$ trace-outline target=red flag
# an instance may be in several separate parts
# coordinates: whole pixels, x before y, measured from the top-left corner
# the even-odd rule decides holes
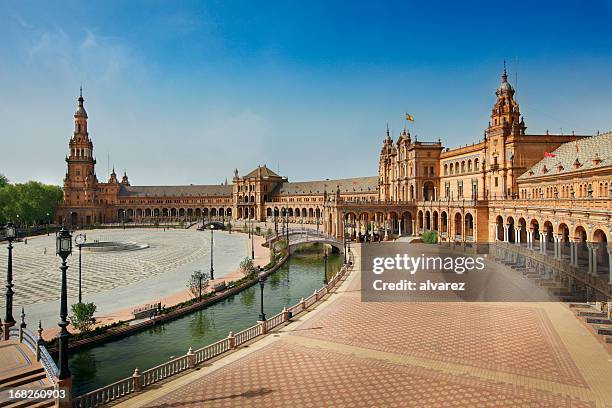
[[[544,157],[556,157],[556,154],[555,154],[548,152],[544,152]]]

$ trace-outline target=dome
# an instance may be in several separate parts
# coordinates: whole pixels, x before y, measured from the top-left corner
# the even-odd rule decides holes
[[[78,105],[74,115],[77,116],[81,116],[87,118],[87,113],[84,107],[84,99],[82,95],[82,87],[80,90],[80,94],[78,100]]]

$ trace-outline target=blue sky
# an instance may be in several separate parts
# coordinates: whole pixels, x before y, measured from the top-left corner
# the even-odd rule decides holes
[[[79,86],[83,84],[100,181],[108,179],[107,166],[127,171],[133,184],[221,183],[237,166],[242,174],[263,163],[294,180],[376,175],[379,152],[387,121],[395,136],[404,127],[403,112],[413,113],[415,120],[409,129],[422,140],[441,140],[449,147],[471,143],[481,138],[492,108],[504,58],[508,63],[512,83],[518,74],[517,97],[530,132],[567,132],[588,133],[612,129],[612,1],[464,2],[215,1],[203,2],[171,1],[54,2],[0,1],[0,136],[2,149],[0,171],[14,181],[39,180],[60,185],[66,168],[63,160],[72,128],[72,117]]]

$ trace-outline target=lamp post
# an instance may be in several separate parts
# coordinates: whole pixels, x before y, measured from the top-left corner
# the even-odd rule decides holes
[[[16,228],[12,221],[9,221],[5,227],[6,237],[8,241],[8,247],[7,282],[6,286],[7,290],[6,295],[6,311],[4,325],[4,335],[6,340],[8,341],[9,329],[16,323],[12,314],[13,298],[14,293],[12,289],[13,286],[12,281],[12,251],[13,247],[12,243],[16,236]]]
[[[324,276],[323,283],[326,284],[328,283],[327,277],[327,273],[328,259],[327,247],[325,247],[324,251]]]
[[[288,213],[289,215],[288,208],[285,212],[286,214],[285,218],[286,224],[286,229],[285,227],[286,234],[287,252],[288,256],[290,255],[289,236],[289,222]]]
[[[50,220],[50,213],[47,212],[46,214],[47,218],[47,226],[46,231],[48,236],[49,236],[49,232]]]
[[[343,247],[344,251],[343,258],[343,264],[347,264],[347,248],[346,229],[346,210],[343,210]]]
[[[320,213],[318,205],[316,208],[315,216],[316,220],[316,224],[317,232],[319,232],[319,219]]]
[[[260,293],[261,313],[260,311],[259,320],[262,321],[266,321],[266,316],[264,312],[264,288],[266,279],[264,274],[260,273],[259,277]]]
[[[254,229],[252,219],[251,221],[251,257],[253,261],[254,259]]]
[[[79,272],[78,277],[79,275],[78,288],[78,303],[82,303],[82,292],[81,288],[82,276],[82,258],[81,254],[82,250],[82,245],[85,243],[86,239],[84,235],[82,234],[78,234],[75,238],[75,242],[77,245],[79,249]]]
[[[278,238],[278,218],[279,212],[278,208],[275,207],[274,210],[274,225],[276,237]]]
[[[71,255],[72,249],[72,237],[70,231],[62,227],[56,237],[56,254],[61,257],[62,261],[61,269],[61,287],[60,310],[60,321],[57,325],[61,328],[59,336],[59,369],[58,378],[62,380],[70,378],[71,374],[69,369],[68,360],[68,347],[69,333],[67,330],[68,323],[66,319],[67,317],[67,282],[66,277],[68,267],[66,263],[67,257]]]
[[[213,280],[214,280],[214,275],[213,256],[213,242],[214,238],[213,233],[215,226],[214,228],[214,224],[211,223],[210,225],[211,237],[211,253],[210,258],[211,262],[210,267],[210,279]]]

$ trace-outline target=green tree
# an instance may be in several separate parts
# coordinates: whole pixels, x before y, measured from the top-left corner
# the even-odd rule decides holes
[[[248,257],[246,257],[241,261],[240,265],[240,269],[242,273],[246,276],[251,275],[255,270],[254,264],[252,259]]]
[[[3,174],[0,173],[0,187],[2,187],[6,186],[9,182],[8,178]]]
[[[210,282],[210,277],[208,273],[202,272],[199,270],[193,272],[188,281],[187,286],[190,292],[194,298],[201,299],[201,295],[208,286]]]
[[[62,200],[63,193],[61,188],[57,186],[43,184],[39,182],[31,181],[20,184],[11,184],[0,181],[0,223],[4,223],[10,219],[16,220],[18,214],[21,222],[29,225],[42,224],[46,223],[49,219],[53,219],[54,206]],[[2,176],[4,181],[6,177]]]
[[[97,320],[93,317],[98,307],[93,303],[77,303],[70,306],[73,314],[70,318],[71,324],[75,327],[81,332],[85,332],[90,330],[93,326]]]

